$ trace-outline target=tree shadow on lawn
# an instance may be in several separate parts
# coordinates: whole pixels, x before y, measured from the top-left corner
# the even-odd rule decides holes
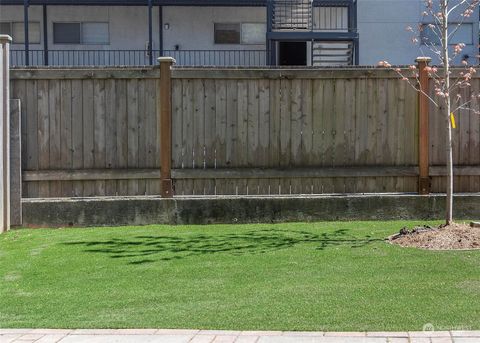
[[[167,261],[200,255],[220,253],[234,255],[259,254],[293,247],[304,244],[316,245],[315,250],[322,250],[338,246],[345,246],[353,248],[363,247],[374,242],[383,241],[383,239],[373,238],[369,235],[362,237],[352,236],[347,229],[340,229],[330,233],[317,234],[305,231],[272,229],[213,235],[201,234],[185,236],[171,236],[141,235],[129,238],[114,238],[103,241],[91,241],[69,242],[62,244],[85,247],[85,252],[106,254],[115,259],[137,259],[127,264],[143,264],[158,261]]]

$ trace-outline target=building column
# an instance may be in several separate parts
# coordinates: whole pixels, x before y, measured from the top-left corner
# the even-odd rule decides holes
[[[48,51],[48,30],[47,11],[47,5],[43,5],[43,35],[44,55],[44,65],[48,66],[49,64]]]
[[[24,39],[25,59],[25,65],[30,65],[29,56],[29,24],[28,26],[29,18],[28,10],[29,6],[29,0],[24,0],[24,35],[25,35]]]
[[[163,8],[162,6],[158,6],[159,16],[159,56],[163,56],[163,47],[164,43],[163,32]]]
[[[148,46],[149,64],[153,66],[153,48],[152,29],[152,0],[148,0]]]

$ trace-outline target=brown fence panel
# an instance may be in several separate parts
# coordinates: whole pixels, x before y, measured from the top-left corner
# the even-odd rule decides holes
[[[173,163],[176,195],[221,194],[317,194],[323,193],[417,191],[418,138],[417,93],[392,73],[381,70],[310,70],[284,71],[272,70],[177,70],[173,72]],[[374,169],[385,170],[385,176],[369,176],[357,177],[345,169],[370,166],[371,172],[363,175],[375,174]],[[279,178],[272,173],[256,177],[246,168],[277,169],[290,169]],[[304,173],[303,169],[316,170],[330,168],[330,173],[320,178],[313,173]],[[232,178],[231,169],[239,169],[244,173],[244,177],[238,173]],[[211,174],[202,173],[206,178],[199,177],[200,170],[209,170]],[[404,167],[412,167],[410,172],[406,172]]]
[[[455,116],[456,128],[452,130],[453,140],[454,180],[454,192],[480,192],[480,116],[471,109],[479,110],[479,101],[475,100],[469,105],[469,109],[463,109],[455,111]],[[446,189],[445,164],[446,166],[446,142],[445,119],[441,113],[442,110],[432,105],[430,107],[430,144],[431,148],[430,161],[430,172],[432,180],[432,192],[439,192],[444,193]],[[458,91],[464,100],[470,98],[474,94],[478,94],[480,90],[480,78],[475,78],[471,80],[472,87],[463,89]]]
[[[22,104],[22,155],[24,190],[23,197],[52,197],[160,194],[159,170],[160,166],[160,151],[157,132],[156,99],[156,81],[158,70],[150,69],[130,69],[54,70],[30,69],[12,71],[12,97],[20,99]]]

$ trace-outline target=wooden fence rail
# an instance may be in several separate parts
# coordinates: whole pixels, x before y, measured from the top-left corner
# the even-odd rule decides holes
[[[441,117],[392,71],[374,68],[328,69],[242,69],[170,68],[171,60],[164,60],[161,68],[53,69],[13,69],[11,80],[12,97],[22,100],[22,156],[24,197],[41,197],[161,194],[165,197],[174,195],[247,194],[251,195],[395,192],[430,192],[443,191],[444,142]],[[456,191],[480,192],[480,120],[468,110],[458,118],[458,128],[454,133],[456,141]],[[480,78],[472,80],[472,89],[480,88]]]

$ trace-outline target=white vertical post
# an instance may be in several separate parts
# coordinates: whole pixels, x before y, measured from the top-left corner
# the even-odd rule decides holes
[[[12,40],[10,36],[6,35],[0,35],[0,103],[1,107],[0,126],[0,132],[2,145],[1,149],[0,170],[0,178],[1,182],[0,189],[1,198],[0,219],[0,233],[9,230],[10,226],[10,163],[10,138],[9,134],[10,126],[10,112],[9,99],[10,95],[9,90],[9,47]]]

